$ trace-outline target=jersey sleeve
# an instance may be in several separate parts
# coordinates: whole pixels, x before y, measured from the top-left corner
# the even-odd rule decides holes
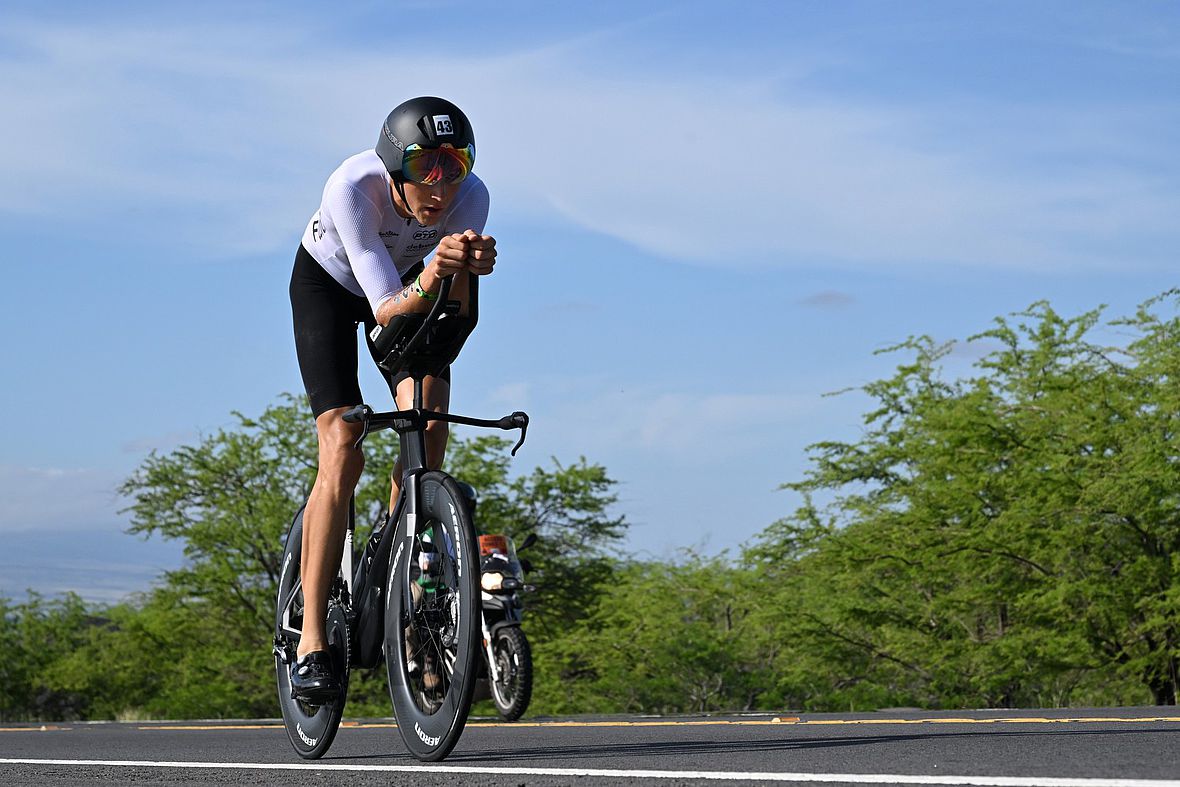
[[[365,195],[349,183],[339,183],[324,196],[354,275],[364,292],[375,315],[381,303],[403,288],[400,277],[379,233],[381,220],[380,211]]]

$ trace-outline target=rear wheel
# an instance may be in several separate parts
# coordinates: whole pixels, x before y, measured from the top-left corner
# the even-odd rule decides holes
[[[428,472],[420,478],[419,517],[411,533],[406,513],[401,516],[386,596],[385,653],[391,697],[400,735],[413,756],[425,762],[444,759],[458,742],[469,713],[479,665],[479,561],[474,530],[463,494],[453,478],[439,472]]]
[[[292,696],[289,669],[295,658],[303,623],[303,597],[300,579],[300,561],[303,514],[301,510],[294,521],[288,534],[282,561],[276,612],[274,647],[276,678],[279,702],[288,736],[296,752],[305,759],[319,759],[330,748],[340,723],[346,698],[349,670],[349,640],[347,622],[344,611],[335,600],[330,600],[327,621],[327,636],[334,669],[341,684],[341,692],[337,699],[320,706],[308,705]]]
[[[492,653],[496,661],[496,668],[500,679],[491,681],[492,698],[501,717],[506,721],[514,721],[520,718],[528,707],[531,697],[533,675],[530,646],[523,630],[516,626],[504,626],[493,635]]]

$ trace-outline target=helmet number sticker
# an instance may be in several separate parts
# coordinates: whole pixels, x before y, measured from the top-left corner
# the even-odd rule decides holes
[[[449,115],[434,115],[433,120],[436,134],[441,135],[453,135],[454,133],[451,120]]]

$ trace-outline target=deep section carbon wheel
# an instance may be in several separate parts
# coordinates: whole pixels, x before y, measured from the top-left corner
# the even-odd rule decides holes
[[[309,705],[294,697],[291,690],[290,668],[295,659],[303,622],[303,598],[300,577],[300,560],[303,514],[302,509],[297,515],[288,534],[282,561],[276,612],[274,650],[278,697],[287,733],[296,752],[305,759],[319,759],[329,749],[339,727],[346,698],[349,673],[349,637],[345,612],[336,601],[330,599],[326,630],[333,667],[341,686],[338,698],[323,705]]]
[[[438,761],[447,756],[458,741],[469,713],[479,665],[479,561],[475,535],[465,498],[454,479],[440,472],[428,472],[421,477],[418,521],[412,524],[404,513],[399,522],[386,597],[385,652],[391,697],[401,736],[413,756],[424,761]]]

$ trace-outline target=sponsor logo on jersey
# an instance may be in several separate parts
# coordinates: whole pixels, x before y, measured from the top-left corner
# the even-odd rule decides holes
[[[437,229],[423,229],[415,232],[413,236],[414,240],[419,240],[432,239],[437,237]]]
[[[438,244],[431,242],[419,243],[409,245],[406,249],[406,253],[422,251],[433,247]]]
[[[390,231],[379,231],[379,236],[383,238],[392,237],[396,237],[400,234],[398,232]]]

